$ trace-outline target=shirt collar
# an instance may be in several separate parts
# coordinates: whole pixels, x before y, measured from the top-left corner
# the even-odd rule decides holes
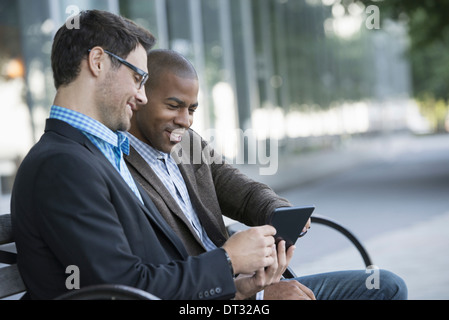
[[[115,134],[117,134],[118,140],[118,145],[121,150],[124,154],[129,155],[130,149],[130,145],[128,137],[122,132],[119,131]]]
[[[158,150],[147,144],[143,142],[128,132],[125,133],[129,139],[130,143],[137,152],[148,162],[153,163],[157,162],[157,160],[163,160],[167,161],[171,160],[171,155]]]
[[[121,131],[114,132],[98,121],[84,114],[65,108],[59,106],[53,105],[50,112],[50,118],[58,119],[66,122],[79,130],[84,132],[106,142],[114,147],[121,149],[123,153],[129,155],[129,138]]]

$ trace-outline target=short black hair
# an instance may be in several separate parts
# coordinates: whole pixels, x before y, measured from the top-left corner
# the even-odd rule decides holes
[[[65,23],[57,32],[54,38],[51,57],[51,63],[53,72],[54,82],[56,89],[63,85],[67,85],[77,78],[80,72],[81,61],[87,56],[89,50],[96,46],[100,46],[105,50],[109,51],[125,59],[140,43],[149,54],[156,41],[154,36],[150,32],[139,26],[130,20],[106,11],[94,10],[81,11],[78,17],[79,19],[79,28],[68,29]],[[113,63],[118,64],[118,62],[112,59]]]
[[[198,76],[196,71],[192,63],[187,59],[179,53],[173,50],[167,49],[158,49],[156,50],[151,50],[148,56],[148,68],[150,76],[147,82],[146,86],[147,94],[153,88],[160,84],[160,76],[165,73],[169,72],[174,74],[179,77],[184,78],[194,79],[198,80]]]

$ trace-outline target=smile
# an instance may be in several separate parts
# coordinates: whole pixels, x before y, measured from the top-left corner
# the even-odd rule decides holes
[[[182,136],[184,135],[185,131],[185,129],[179,128],[181,129],[176,129],[171,132],[170,135],[170,141],[173,142],[178,143],[182,141]]]

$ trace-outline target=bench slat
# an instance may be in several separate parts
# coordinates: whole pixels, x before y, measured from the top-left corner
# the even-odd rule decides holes
[[[12,266],[0,267],[0,299],[20,293],[26,291],[25,286],[20,276],[19,271],[17,265],[10,265]]]
[[[14,241],[13,238],[11,221],[11,217],[10,214],[2,214],[4,215],[0,215],[0,244],[10,243]]]

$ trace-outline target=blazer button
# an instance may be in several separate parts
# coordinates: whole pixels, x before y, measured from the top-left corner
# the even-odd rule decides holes
[[[215,289],[210,289],[209,293],[210,293],[211,296],[215,295],[216,292]]]
[[[215,292],[218,294],[220,294],[222,291],[221,287],[217,287],[216,289],[215,287]]]
[[[203,299],[203,294],[201,291],[198,295],[199,299]]]
[[[204,296],[205,298],[209,297],[209,291],[205,290],[207,291],[204,291]]]

